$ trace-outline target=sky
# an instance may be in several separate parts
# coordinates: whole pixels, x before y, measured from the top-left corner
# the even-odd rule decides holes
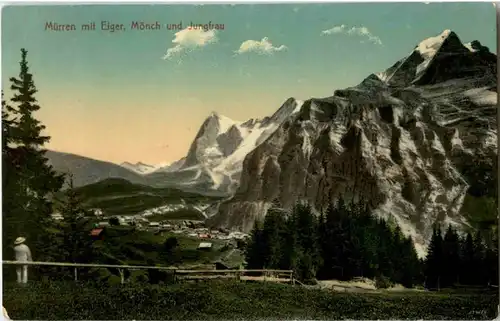
[[[496,51],[495,10],[491,3],[333,3],[325,4],[157,5],[13,6],[2,9],[2,86],[8,99],[9,77],[19,74],[20,48],[28,50],[29,65],[38,89],[37,98],[42,109],[35,115],[47,127],[46,131],[52,138],[46,148],[118,163],[125,161],[156,164],[174,161],[184,156],[204,120],[213,111],[239,121],[270,116],[289,97],[304,100],[314,97],[332,96],[334,90],[356,85],[372,73],[382,71],[410,53],[420,41],[449,29],[455,31],[463,42],[478,40],[492,51]],[[160,29],[137,30],[132,28],[134,22],[159,23]],[[64,25],[73,24],[77,30],[46,30],[48,23]],[[124,26],[122,31],[101,30],[102,21]],[[80,25],[95,22],[96,30],[82,30]],[[207,29],[188,29],[191,24],[209,24]]]

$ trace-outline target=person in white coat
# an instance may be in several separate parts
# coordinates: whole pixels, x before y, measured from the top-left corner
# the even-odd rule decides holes
[[[15,240],[14,245],[15,259],[19,262],[32,262],[31,252],[28,246],[23,243],[27,240],[23,237],[19,237]],[[17,282],[20,283],[26,284],[28,280],[28,265],[19,265],[16,267],[17,277]]]
[[[6,309],[5,308],[4,306],[3,308],[3,314],[4,320],[11,320],[8,314]]]

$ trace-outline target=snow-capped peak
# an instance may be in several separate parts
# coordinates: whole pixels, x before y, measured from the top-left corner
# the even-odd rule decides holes
[[[398,85],[415,83],[421,81],[429,67],[435,60],[437,56],[442,56],[450,54],[464,54],[468,52],[476,52],[482,46],[475,41],[467,45],[463,44],[458,37],[452,30],[447,29],[436,36],[430,37],[420,42],[408,56],[398,62],[393,66],[385,71],[376,74],[379,79],[386,84],[390,83],[394,85],[398,82]]]
[[[422,57],[423,58],[427,60],[427,59],[431,59],[437,52],[443,43],[444,41],[452,32],[452,31],[448,29],[443,31],[440,35],[433,37],[428,38],[419,43],[416,48],[415,50],[419,52]]]
[[[470,42],[463,45],[468,49],[468,50],[472,52],[476,52],[476,48],[475,50],[472,46],[472,42],[471,44]]]
[[[415,51],[419,53],[424,60],[424,61],[417,66],[416,73],[416,78],[422,74],[432,61],[436,55],[446,39],[454,32],[448,29],[443,31],[440,35],[433,37],[428,38],[419,43],[416,48]]]
[[[148,174],[153,172],[159,168],[159,166],[152,165],[146,164],[142,162],[138,162],[134,164],[129,162],[123,162],[123,163],[119,165],[129,170],[142,175]]]

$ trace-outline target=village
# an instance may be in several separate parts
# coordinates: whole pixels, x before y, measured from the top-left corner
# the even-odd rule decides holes
[[[177,209],[177,207],[170,205],[146,210],[138,214],[132,215],[126,215],[106,216],[103,210],[98,208],[89,209],[93,215],[91,218],[97,220],[91,233],[92,235],[97,236],[105,227],[114,226],[133,226],[138,230],[147,231],[156,234],[170,233],[177,234],[200,240],[198,249],[208,249],[212,247],[212,243],[210,240],[216,239],[229,241],[231,243],[247,239],[250,235],[236,231],[230,231],[226,229],[211,229],[206,227],[204,221],[198,220],[166,220],[154,221],[149,218],[167,213],[170,211]],[[54,213],[51,217],[55,220],[64,220],[63,216],[59,213]]]

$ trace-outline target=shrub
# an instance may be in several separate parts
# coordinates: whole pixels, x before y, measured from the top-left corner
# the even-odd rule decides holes
[[[375,287],[378,289],[386,289],[392,286],[392,284],[388,278],[382,275],[375,278]]]

